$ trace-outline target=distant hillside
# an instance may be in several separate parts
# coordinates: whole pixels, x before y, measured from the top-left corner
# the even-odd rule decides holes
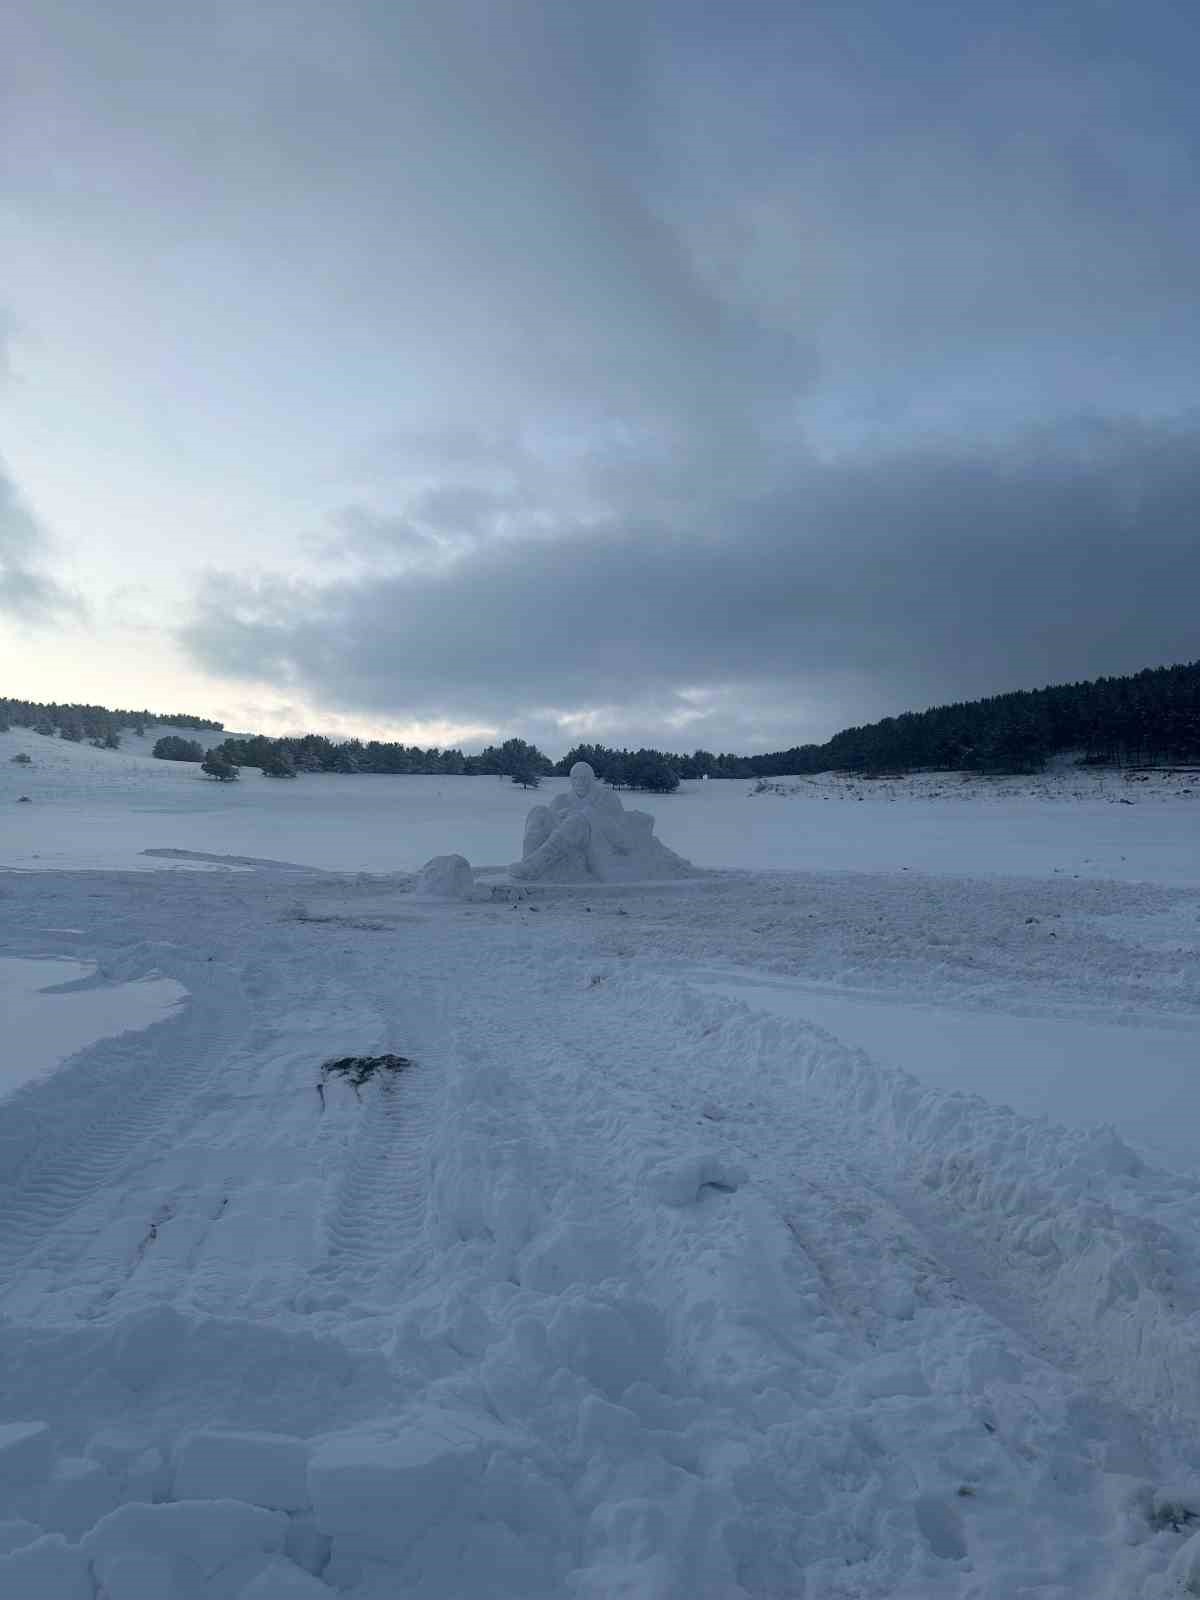
[[[49,738],[56,735],[69,741],[87,741],[101,747],[118,748],[122,730],[132,729],[141,734],[147,727],[163,724],[200,731],[223,732],[223,723],[184,714],[166,714],[109,708],[97,705],[80,703],[35,702],[0,696],[0,729],[12,726],[23,726]]]
[[[761,775],[832,770],[897,771],[922,768],[1006,773],[1038,771],[1052,755],[1074,750],[1091,763],[1121,765],[1160,765],[1200,763],[1200,661],[1188,664],[1148,669],[1132,675],[1010,693],[972,702],[951,704],[844,730],[825,743],[751,759]]]
[[[664,769],[681,779],[764,777],[829,771],[896,772],[920,769],[1015,773],[1038,772],[1051,756],[1070,751],[1095,764],[1160,765],[1200,763],[1200,663],[1196,662],[936,707],[841,731],[828,741],[752,756],[697,750],[688,754],[643,749],[635,752],[593,744],[576,745],[557,764],[518,738],[469,756],[460,751],[354,739],[336,743],[320,735],[227,737],[219,748],[237,765],[259,766],[278,754],[298,772],[564,775],[576,760],[587,760],[601,777],[617,785],[660,787],[637,779],[641,769]],[[42,703],[0,698],[0,723],[31,727],[35,732],[116,748],[122,729],[168,724],[175,729],[223,732],[223,723],[186,715],[113,710],[93,705]]]
[[[840,732],[824,744],[810,744],[761,755],[746,756],[697,750],[690,755],[643,751],[635,754],[594,744],[575,746],[555,769],[566,773],[574,760],[587,760],[602,777],[617,783],[631,760],[652,755],[662,760],[683,779],[765,777],[833,771],[896,772],[923,769],[1011,773],[1039,772],[1049,757],[1069,750],[1098,765],[1183,764],[1200,762],[1200,661],[1186,665],[1149,669],[1134,675],[1018,692],[901,715]]]

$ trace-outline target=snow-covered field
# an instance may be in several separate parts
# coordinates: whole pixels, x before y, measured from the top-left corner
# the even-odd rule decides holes
[[[751,783],[707,783],[636,804],[655,811],[663,841],[714,872],[677,885],[447,905],[415,897],[408,874],[432,854],[457,849],[482,868],[513,858],[530,795],[493,779],[315,778],[219,786],[137,749],[100,752],[15,730],[0,737],[0,978],[8,983],[0,1098],[0,1600],[294,1600],[340,1592],[360,1600],[866,1600],[1148,1600],[1200,1591],[1200,785],[1187,773],[1141,780],[1070,770],[1033,780],[791,780],[757,795]],[[386,1052],[410,1063],[355,1089],[323,1061]]]

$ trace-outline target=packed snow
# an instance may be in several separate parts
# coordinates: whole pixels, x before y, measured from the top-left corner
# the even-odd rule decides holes
[[[1060,772],[1029,780],[705,782],[643,801],[664,841],[705,871],[669,884],[517,884],[507,879],[531,797],[498,779],[323,777],[219,785],[139,748],[100,752],[15,730],[0,736],[0,969],[22,985],[3,1037],[4,1060],[40,1064],[0,1099],[0,1598],[11,1600],[825,1600],[1158,1600],[1200,1591],[1200,1135],[1191,1062],[1200,1024],[1200,811],[1193,776]],[[70,1006],[107,995],[110,1022],[67,1033]]]

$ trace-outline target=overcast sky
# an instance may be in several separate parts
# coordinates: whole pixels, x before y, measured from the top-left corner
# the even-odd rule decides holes
[[[191,711],[267,732],[318,728],[468,745],[518,732],[557,754],[580,737],[681,748],[776,749],[907,708],[1200,656],[1200,227],[1195,19],[1184,0],[916,0],[171,0],[14,0],[0,16],[0,693]]]

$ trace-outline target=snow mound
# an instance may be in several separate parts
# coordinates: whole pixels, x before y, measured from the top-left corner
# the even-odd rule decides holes
[[[451,853],[433,857],[418,872],[414,892],[420,895],[435,898],[458,900],[468,900],[474,898],[475,892],[474,874],[468,860],[463,855]]]
[[[644,990],[646,1006],[666,1009],[690,1039],[728,1059],[744,1060],[753,1081],[784,1083],[854,1122],[866,1157],[883,1173],[904,1173],[934,1215],[972,1233],[981,1252],[1003,1251],[1016,1289],[1039,1307],[1049,1325],[1087,1355],[1093,1372],[1136,1408],[1160,1407],[1171,1416],[1200,1412],[1200,1334],[1190,1293],[1179,1286],[1196,1281],[1194,1231],[1200,1224],[1200,1183],[1150,1170],[1111,1128],[1073,1130],[1031,1120],[969,1094],[928,1088],[905,1072],[881,1066],[809,1024],[755,1013],[742,1004],[644,979],[631,980]],[[680,1167],[679,1191],[686,1197],[691,1171]]]

